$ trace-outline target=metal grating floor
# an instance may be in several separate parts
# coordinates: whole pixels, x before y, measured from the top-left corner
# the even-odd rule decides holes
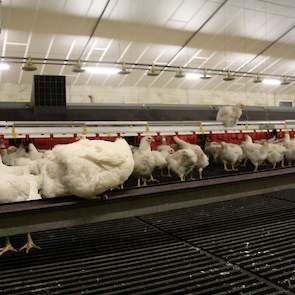
[[[43,249],[30,254],[14,253],[0,257],[0,294],[126,294],[234,294],[238,295],[253,294],[295,294],[295,202],[282,199],[281,192],[280,199],[275,195],[256,196],[172,211],[134,218],[92,224],[63,229],[33,233],[33,239]],[[10,239],[15,247],[20,247],[24,242],[25,236],[15,236]],[[293,191],[284,193],[291,196]]]

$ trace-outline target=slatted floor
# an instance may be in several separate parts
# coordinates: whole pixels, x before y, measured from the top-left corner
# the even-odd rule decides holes
[[[295,294],[295,190],[263,195],[161,213],[135,218],[99,223],[63,229],[33,233],[33,239],[43,250],[37,250],[28,255],[21,253],[14,253],[0,257],[0,294],[148,294],[267,294]],[[15,236],[10,239],[15,247],[20,247],[25,241],[25,236]]]

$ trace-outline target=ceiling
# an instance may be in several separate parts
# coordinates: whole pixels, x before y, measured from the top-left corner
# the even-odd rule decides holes
[[[120,62],[142,63],[237,70],[285,75],[295,75],[295,27],[295,0],[229,0],[218,10],[225,0],[110,0],[101,20],[96,29],[93,38],[89,39],[92,30],[108,0],[2,0],[1,12],[2,18],[2,31],[0,35],[0,48],[2,56],[71,59]],[[67,75],[67,83],[74,85],[95,85],[109,87],[161,87],[209,90],[244,91],[255,91],[285,93],[292,93],[295,89],[295,82],[287,86],[272,86],[257,84],[246,78],[238,78],[232,82],[224,82],[219,75],[207,81],[201,80],[175,79],[173,73],[163,72],[157,77],[148,77],[144,71],[135,70],[129,75],[104,76],[86,73],[80,74],[73,74],[69,65],[44,65],[38,67],[38,74],[54,74]],[[33,73],[23,72],[20,64],[11,64],[10,70],[1,73],[1,82],[20,83],[31,83]],[[195,35],[185,48],[181,48],[194,33]]]

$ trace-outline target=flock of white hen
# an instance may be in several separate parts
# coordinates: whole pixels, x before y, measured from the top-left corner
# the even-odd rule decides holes
[[[174,148],[164,143],[158,147],[156,151],[152,151],[151,146],[153,139],[150,135],[142,138],[139,147],[132,147],[134,162],[134,169],[133,174],[138,178],[138,186],[145,185],[149,182],[158,181],[153,178],[153,172],[158,169],[161,170],[161,174],[164,175],[165,170],[167,170],[167,176],[170,176],[171,171],[183,181],[186,177],[192,173],[195,168],[198,172],[201,179],[203,169],[209,165],[208,157],[198,145],[188,143],[175,136],[174,139],[175,143]]]
[[[98,140],[82,139],[75,143],[55,146],[51,151],[39,152],[31,142],[28,147],[28,152],[22,147],[17,148],[11,147],[7,149],[2,145],[0,167],[2,176],[0,182],[0,202],[4,203],[72,195],[90,199],[105,192],[122,186],[132,173],[138,179],[138,186],[146,185],[150,182],[155,182],[153,175],[157,170],[164,176],[172,176],[171,174],[178,176],[180,180],[193,179],[195,173],[202,179],[202,172],[209,164],[209,158],[212,158],[213,162],[223,164],[226,171],[236,171],[238,166],[247,161],[252,163],[256,172],[260,165],[269,163],[275,168],[278,164],[283,167],[286,159],[289,166],[295,159],[295,140],[290,138],[287,132],[284,139],[280,141],[274,139],[254,143],[249,135],[245,135],[245,139],[240,145],[223,142],[210,142],[206,144],[204,152],[199,145],[191,144],[175,136],[174,139],[175,143],[171,146],[163,143],[155,150],[151,150],[152,136],[146,136],[142,138],[139,147],[129,146],[125,140],[120,138],[113,142]]]
[[[229,171],[236,171],[238,166],[244,162],[244,166],[248,160],[254,167],[254,173],[258,170],[259,166],[271,164],[273,169],[279,165],[284,168],[286,160],[289,167],[295,160],[295,140],[290,138],[289,133],[286,133],[284,139],[280,140],[273,138],[269,140],[262,140],[254,143],[252,139],[249,135],[245,135],[245,140],[240,144],[241,145],[223,142],[219,143],[214,142],[208,143],[205,147],[205,151],[208,156],[212,158],[215,163],[222,163],[224,166],[224,170]]]
[[[56,145],[52,150],[44,152],[39,152],[32,143],[28,147],[28,152],[22,147],[16,148],[12,147],[7,149],[3,146],[1,148],[1,155],[2,159],[0,169],[2,169],[0,184],[0,202],[2,203],[32,200],[43,198],[50,198],[63,196],[74,195],[84,198],[92,198],[108,190],[119,186],[127,180],[133,171],[134,165],[131,149],[124,139],[118,139],[114,142],[99,140],[94,140],[82,139],[74,143],[62,145]]]
[[[188,143],[175,136],[174,138],[175,144],[171,146],[166,144],[163,138],[162,144],[155,150],[151,150],[152,136],[143,137],[138,147],[130,146],[124,139],[119,138],[114,142],[99,140],[82,139],[74,143],[62,145],[57,145],[51,150],[42,152],[37,150],[31,142],[27,150],[22,146],[18,148],[1,146],[0,175],[0,203],[14,202],[74,195],[84,198],[91,199],[109,190],[121,187],[132,173],[138,180],[138,186],[146,185],[150,182],[156,182],[153,176],[154,171],[160,171],[162,176],[171,176],[171,172],[182,180],[193,178],[195,171],[202,180],[202,172],[209,164],[209,160],[211,156],[214,162],[223,164],[226,171],[235,171],[240,164],[247,161],[252,163],[256,172],[261,164],[270,163],[274,169],[279,162],[282,167],[286,158],[289,166],[295,159],[295,140],[290,138],[288,132],[282,141],[273,140],[253,143],[251,137],[247,135],[241,145],[223,142],[219,143],[213,142],[206,144],[204,151],[197,145]],[[217,120],[221,121],[226,127],[235,125],[241,116],[243,106],[222,107],[217,114]]]

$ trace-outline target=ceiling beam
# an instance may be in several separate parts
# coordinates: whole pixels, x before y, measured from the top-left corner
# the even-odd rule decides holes
[[[112,0],[107,0],[105,5],[104,6],[104,7],[96,21],[94,27],[92,29],[87,41],[82,50],[79,56],[78,60],[80,60],[83,56],[90,42],[94,36],[95,33],[101,21],[108,6],[111,1]]]

